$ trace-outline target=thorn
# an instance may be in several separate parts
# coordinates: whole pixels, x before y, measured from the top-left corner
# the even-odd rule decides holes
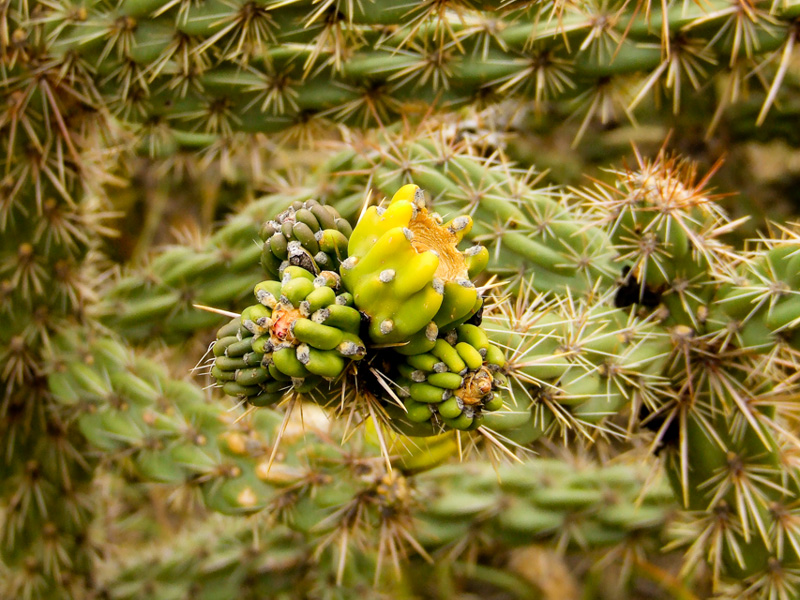
[[[195,308],[209,312],[233,318],[237,318],[241,316],[239,313],[237,313],[225,310],[198,304],[191,305]]]

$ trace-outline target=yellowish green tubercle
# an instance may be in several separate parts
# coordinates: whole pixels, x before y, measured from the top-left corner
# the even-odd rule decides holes
[[[485,267],[488,257],[487,249],[477,246],[462,251],[457,248],[472,226],[471,216],[458,216],[445,224],[438,214],[427,211],[422,191],[417,185],[409,184],[399,189],[387,207],[370,207],[361,218],[350,237],[348,248],[349,258],[342,263],[340,271],[345,288],[353,294],[355,306],[370,318],[369,335],[374,343],[407,343],[413,341],[416,347],[433,346],[439,330],[449,330],[466,321],[481,308],[481,298],[470,278],[476,275]]]

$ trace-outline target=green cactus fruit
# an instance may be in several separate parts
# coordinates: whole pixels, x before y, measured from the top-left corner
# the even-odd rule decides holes
[[[296,201],[274,219],[264,223],[259,234],[263,242],[261,260],[264,270],[272,277],[279,278],[285,266],[299,266],[315,274],[325,270],[334,272],[338,270],[340,263],[347,255],[348,238],[352,230],[351,226],[333,207],[324,205],[314,200]]]
[[[244,310],[242,316],[233,320],[217,332],[217,339],[213,348],[214,364],[210,373],[226,394],[240,398],[255,406],[268,406],[278,403],[291,385],[287,379],[276,379],[267,367],[263,365],[264,352],[253,351],[254,333],[249,329],[263,329],[264,317],[258,316],[264,306],[256,305]]]
[[[439,330],[447,331],[466,321],[481,308],[482,299],[469,277],[476,275],[486,263],[486,250],[478,245],[461,252],[457,246],[472,227],[471,216],[459,216],[445,224],[437,214],[426,209],[422,192],[418,186],[409,183],[398,190],[387,207],[372,207],[362,216],[350,237],[348,248],[349,257],[342,263],[340,271],[344,285],[354,298],[355,306],[370,318],[369,336],[377,344],[412,344],[415,352],[424,347],[432,347]]]
[[[260,303],[247,307],[238,318],[219,330],[213,352],[215,358],[211,373],[226,394],[238,397],[256,406],[267,406],[278,402],[288,390],[304,393],[326,389],[325,381],[333,381],[342,374],[350,361],[362,359],[366,354],[366,347],[358,336],[359,312],[351,306],[347,295],[336,295],[340,289],[339,278],[335,273],[323,271],[316,277],[302,267],[292,265],[284,268],[282,281],[263,281],[255,286],[255,294]]]
[[[463,324],[436,340],[434,347],[428,352],[407,357],[397,367],[399,374],[397,380],[404,400],[405,412],[404,419],[413,423],[430,423],[437,432],[444,427],[461,430],[473,430],[480,426],[485,412],[499,411],[504,405],[502,396],[497,392],[506,382],[502,372],[505,362],[504,354],[498,347],[490,343],[485,331],[475,325]]]

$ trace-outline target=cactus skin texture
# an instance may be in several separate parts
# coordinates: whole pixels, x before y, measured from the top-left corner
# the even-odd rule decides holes
[[[43,5],[44,22],[60,21],[60,26],[48,26],[44,50],[55,60],[66,63],[75,54],[80,58],[70,71],[86,79],[79,65],[90,64],[96,72],[95,95],[137,131],[143,151],[161,157],[180,147],[210,147],[239,131],[309,138],[320,125],[333,124],[361,127],[384,126],[409,115],[420,117],[434,109],[454,110],[480,102],[485,104],[511,98],[534,103],[539,110],[553,102],[588,121],[612,122],[648,102],[677,114],[696,90],[709,88],[732,73],[734,79],[718,102],[719,110],[739,101],[753,68],[768,72],[762,85],[770,90],[753,121],[763,122],[788,79],[786,72],[794,46],[797,3],[790,0],[731,9],[727,2],[646,4],[645,10],[625,3],[556,2],[551,5],[492,2],[484,4],[458,1],[409,7],[403,3],[316,3],[304,0],[281,5],[253,7],[220,3],[198,6],[189,3],[127,2],[112,10],[101,4],[63,17],[58,8]],[[37,36],[17,34],[14,49],[24,56],[36,46]],[[29,26],[30,7],[24,3],[8,31]]]

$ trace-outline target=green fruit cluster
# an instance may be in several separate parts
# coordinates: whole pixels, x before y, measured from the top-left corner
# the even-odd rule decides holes
[[[490,343],[486,331],[470,323],[459,326],[444,337],[437,339],[432,349],[424,353],[408,356],[398,365],[400,394],[404,399],[406,418],[413,423],[434,422],[437,426],[467,431],[477,429],[483,420],[483,411],[499,411],[504,405],[499,389],[506,383],[501,371],[505,364],[504,352],[497,346]]]
[[[322,270],[337,271],[340,263],[347,254],[348,237],[352,231],[350,224],[333,208],[311,199],[304,202],[296,201],[287,209],[275,218],[264,223],[259,234],[264,243],[261,258],[261,263],[265,271],[271,276],[277,278],[286,266],[298,266],[316,274]]]
[[[476,244],[463,251],[457,247],[473,223],[469,216],[459,216],[446,223],[425,207],[423,192],[412,183],[399,189],[387,207],[369,207],[353,230],[335,210],[314,201],[297,202],[261,228],[264,270],[281,280],[265,280],[254,288],[259,304],[246,308],[239,317],[219,330],[213,351],[215,360],[211,373],[224,392],[259,407],[277,403],[288,393],[306,393],[327,404],[333,384],[349,376],[358,387],[359,371],[347,366],[365,358],[372,371],[378,363],[395,386],[377,390],[376,396],[385,404],[402,405],[406,423],[432,423],[428,436],[445,427],[467,431],[479,428],[484,412],[502,409],[504,354],[478,325],[465,323],[480,312],[484,302],[472,279],[488,264],[488,250]],[[358,336],[365,331],[369,346]],[[320,270],[325,265],[339,270]]]
[[[255,295],[259,303],[246,308],[241,315],[219,330],[213,350],[215,358],[211,373],[227,394],[245,399],[254,406],[267,406],[279,402],[288,389],[298,393],[308,393],[324,387],[323,381],[332,382],[341,376],[350,362],[363,359],[367,348],[358,336],[361,320],[360,314],[352,305],[351,295],[341,291],[338,274],[324,270],[317,276],[299,266],[286,266],[281,281],[263,281],[255,286]]]

